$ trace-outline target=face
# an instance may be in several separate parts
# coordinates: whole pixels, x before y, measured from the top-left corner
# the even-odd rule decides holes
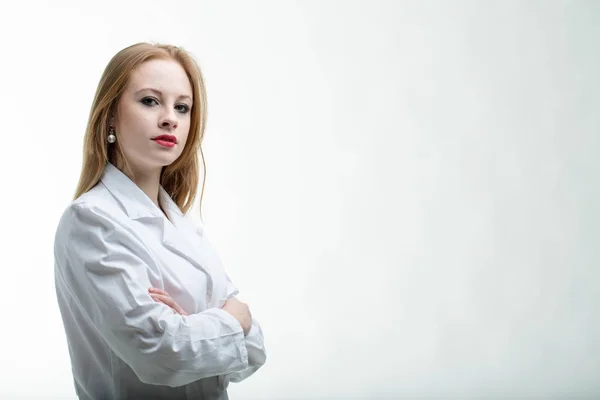
[[[177,61],[155,59],[145,62],[133,71],[128,83],[119,101],[117,114],[114,118],[115,135],[128,163],[135,173],[146,174],[154,174],[175,161],[182,153],[189,133],[192,102],[192,87],[183,67]]]

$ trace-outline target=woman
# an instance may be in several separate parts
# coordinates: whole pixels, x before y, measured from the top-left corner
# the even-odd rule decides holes
[[[265,361],[266,357],[261,328],[245,304],[236,299],[237,289],[231,282],[203,232],[186,213],[194,201],[199,181],[198,155],[205,127],[206,97],[201,71],[188,53],[174,46],[139,43],[117,53],[106,67],[96,92],[84,140],[83,168],[74,200],[62,215],[55,238],[55,280],[57,297],[66,333],[77,395],[82,399],[227,399],[228,381],[238,382],[254,373]]]

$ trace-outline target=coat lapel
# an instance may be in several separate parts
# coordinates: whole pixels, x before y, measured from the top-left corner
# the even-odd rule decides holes
[[[183,256],[187,254],[187,258],[205,273],[207,277],[207,286],[206,303],[209,307],[213,306],[221,308],[227,298],[228,278],[223,268],[221,260],[214,248],[204,236],[203,229],[197,225],[190,217],[185,216],[163,188],[160,190],[160,201],[171,222],[165,218],[165,225],[163,243],[173,251],[177,252]]]
[[[173,252],[188,260],[207,275],[207,304],[210,302],[214,289],[213,275],[210,270],[209,263],[204,254],[200,251],[199,238],[192,222],[184,215],[165,190],[161,186],[160,191],[159,200],[168,217],[163,219],[163,232],[162,241],[163,245]]]
[[[144,224],[156,224],[160,229],[161,241],[164,247],[188,261],[207,275],[207,305],[213,295],[215,282],[209,266],[211,257],[201,250],[201,239],[191,220],[185,216],[163,187],[159,187],[159,202],[167,215],[168,220],[163,213],[138,186],[121,171],[112,164],[107,163],[101,181],[121,205],[130,218]]]

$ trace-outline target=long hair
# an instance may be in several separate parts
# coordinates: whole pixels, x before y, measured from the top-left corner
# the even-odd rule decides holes
[[[203,171],[202,190],[200,200],[201,205],[206,174],[206,167],[201,145],[204,135],[207,111],[206,91],[201,70],[191,55],[180,47],[163,44],[138,43],[120,50],[108,63],[99,82],[90,113],[84,139],[82,170],[74,198],[77,198],[91,189],[99,182],[108,161],[116,166],[118,162],[123,162],[126,174],[132,176],[118,141],[109,146],[108,141],[110,117],[116,113],[117,105],[133,71],[144,62],[153,59],[171,59],[177,61],[185,70],[193,89],[193,101],[189,134],[184,148],[179,158],[162,170],[160,184],[184,213],[189,210],[195,199],[199,182],[199,174],[198,151],[202,157]]]

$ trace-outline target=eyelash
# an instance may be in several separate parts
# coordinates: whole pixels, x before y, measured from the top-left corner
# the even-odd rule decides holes
[[[146,97],[141,100],[141,103],[145,105],[146,106],[150,107],[151,105],[146,102],[148,100],[155,101],[158,105],[158,100],[152,97]],[[189,112],[190,108],[190,107],[184,104],[180,104],[177,106],[182,106],[184,110],[178,112],[185,114]]]

